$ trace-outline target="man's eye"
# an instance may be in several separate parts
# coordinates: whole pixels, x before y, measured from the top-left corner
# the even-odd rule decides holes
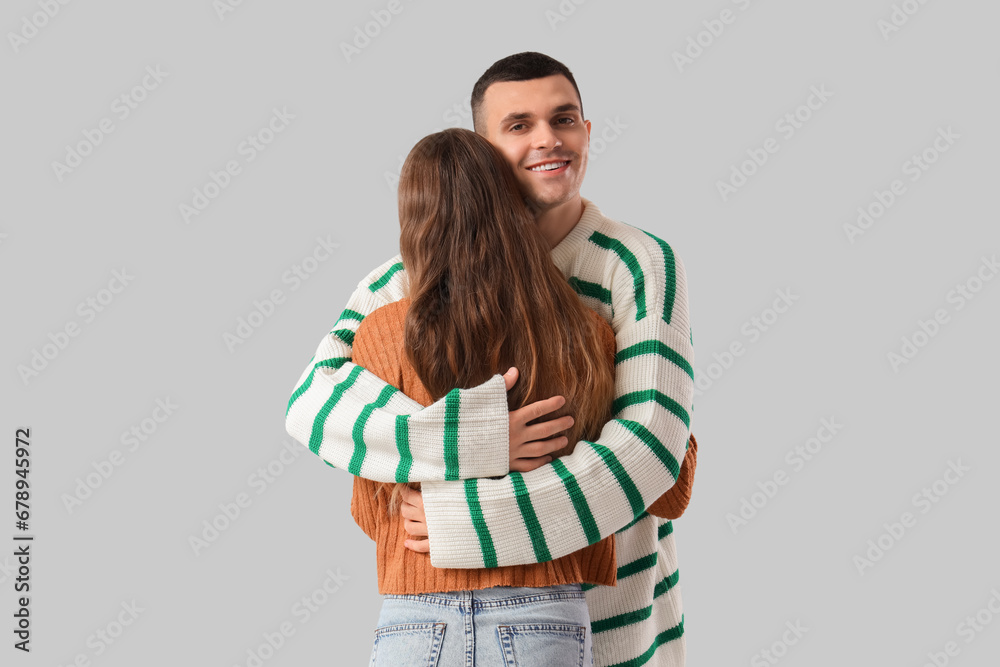
[[[524,127],[524,124],[519,123],[510,127],[510,130],[515,131],[519,128],[522,127]]]
[[[574,119],[570,117],[564,117],[559,119],[556,121],[562,124],[572,124],[574,121]],[[567,123],[562,123],[562,121],[570,121]]]

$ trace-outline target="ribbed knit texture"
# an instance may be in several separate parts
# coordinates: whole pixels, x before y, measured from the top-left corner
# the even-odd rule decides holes
[[[681,466],[680,473],[675,484],[648,507],[646,511],[651,514],[661,518],[676,519],[681,517],[689,504],[692,496],[694,479],[697,463],[697,442],[693,433],[689,437],[688,448]]]
[[[580,441],[573,453],[522,475],[490,479],[507,473],[509,454],[508,418],[503,380],[499,374],[476,389],[457,390],[426,408],[351,362],[351,346],[358,324],[379,306],[401,299],[407,278],[398,255],[362,280],[330,335],[326,336],[295,387],[286,412],[286,430],[331,464],[372,480],[420,481],[430,537],[432,565],[443,568],[504,567],[563,557],[614,533],[617,564],[617,586],[595,586],[586,591],[594,636],[595,666],[680,666],[685,660],[684,628],[673,523],[645,511],[676,482],[689,442],[693,394],[693,355],[684,265],[666,242],[640,229],[605,217],[594,204],[584,199],[585,210],[579,222],[552,252],[553,260],[584,301],[611,325],[617,342],[614,417],[594,442]]]

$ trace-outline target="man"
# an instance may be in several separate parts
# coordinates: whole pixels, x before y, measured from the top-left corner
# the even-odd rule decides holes
[[[429,550],[432,566],[450,568],[494,567],[546,561],[568,554],[617,532],[618,586],[589,588],[595,665],[683,665],[685,656],[682,607],[671,522],[646,513],[646,508],[674,484],[688,443],[693,392],[692,348],[683,265],[667,243],[639,229],[607,218],[579,193],[586,170],[591,123],[583,117],[582,100],[571,72],[561,63],[539,53],[520,53],[498,61],[477,81],[472,97],[475,130],[496,145],[510,161],[556,264],[585,301],[610,322],[617,339],[614,415],[596,442],[580,442],[572,455],[549,461],[545,455],[565,444],[551,436],[562,429],[526,423],[559,407],[558,396],[508,414],[505,391],[517,380],[513,371],[470,389],[457,389],[425,409],[350,360],[352,334],[366,314],[403,296],[406,273],[397,255],[363,279],[330,334],[324,338],[293,392],[286,415],[286,430],[333,466],[376,481],[422,481],[421,493],[410,495],[411,534],[428,534],[428,541],[409,543],[414,550]]]

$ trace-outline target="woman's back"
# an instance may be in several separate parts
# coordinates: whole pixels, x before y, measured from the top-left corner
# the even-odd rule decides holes
[[[552,561],[521,566],[483,569],[433,569],[428,555],[411,551],[404,547],[403,519],[398,512],[389,515],[389,493],[375,493],[380,484],[355,476],[351,509],[355,520],[376,543],[379,593],[384,594],[424,593],[481,589],[496,586],[539,587],[579,582],[611,586],[616,582],[616,561],[613,535],[576,552]],[[404,324],[411,300],[404,299],[380,308],[365,318],[355,334],[353,360],[424,406],[434,402],[404,352]],[[615,341],[612,329],[598,314],[590,311],[604,343],[601,352],[610,369],[614,367]],[[490,531],[497,541],[504,539],[502,529]]]

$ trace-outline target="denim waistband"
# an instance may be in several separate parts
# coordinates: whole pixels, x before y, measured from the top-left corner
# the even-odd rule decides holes
[[[572,583],[542,587],[519,587],[497,586],[484,589],[412,594],[385,594],[383,600],[410,600],[447,606],[497,607],[550,600],[579,598],[586,599],[580,583]]]

